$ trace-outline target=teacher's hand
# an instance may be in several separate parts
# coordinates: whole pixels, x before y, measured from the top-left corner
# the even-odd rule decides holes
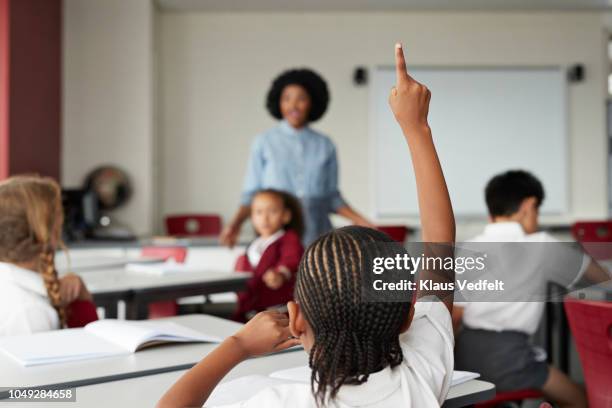
[[[219,239],[221,244],[227,246],[231,248],[235,245],[238,239],[240,231],[240,228],[230,224],[226,227],[222,231]]]

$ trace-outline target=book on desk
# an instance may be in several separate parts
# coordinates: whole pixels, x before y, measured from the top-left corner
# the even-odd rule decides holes
[[[10,336],[0,339],[0,350],[16,360],[23,366],[29,366],[64,363],[74,361],[118,356],[133,353],[144,348],[167,343],[206,342],[216,343],[222,341],[219,337],[207,335],[173,322],[163,321],[130,321],[108,319],[91,322],[83,328],[42,332],[29,335]]]

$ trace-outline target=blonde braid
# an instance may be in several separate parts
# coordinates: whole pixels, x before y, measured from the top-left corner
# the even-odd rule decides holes
[[[59,277],[54,265],[54,255],[53,251],[48,250],[41,253],[40,258],[40,264],[39,271],[42,277],[51,303],[56,310],[59,318],[61,328],[65,327],[66,321],[66,312],[61,299]]]

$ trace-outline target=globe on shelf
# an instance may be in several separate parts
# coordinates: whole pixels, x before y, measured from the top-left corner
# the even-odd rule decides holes
[[[109,213],[125,205],[131,197],[133,191],[130,180],[126,172],[115,166],[106,165],[96,168],[87,175],[84,184],[84,190],[93,193],[97,200],[97,208],[99,212],[98,225],[93,231],[92,238],[96,239],[111,240],[130,240],[136,238],[129,227],[121,224],[114,219]]]

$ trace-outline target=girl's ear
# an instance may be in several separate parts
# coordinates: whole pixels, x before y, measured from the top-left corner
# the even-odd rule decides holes
[[[305,324],[301,310],[298,304],[292,300],[287,303],[287,308],[289,316],[289,328],[292,336],[299,338],[304,334],[305,328]]]

